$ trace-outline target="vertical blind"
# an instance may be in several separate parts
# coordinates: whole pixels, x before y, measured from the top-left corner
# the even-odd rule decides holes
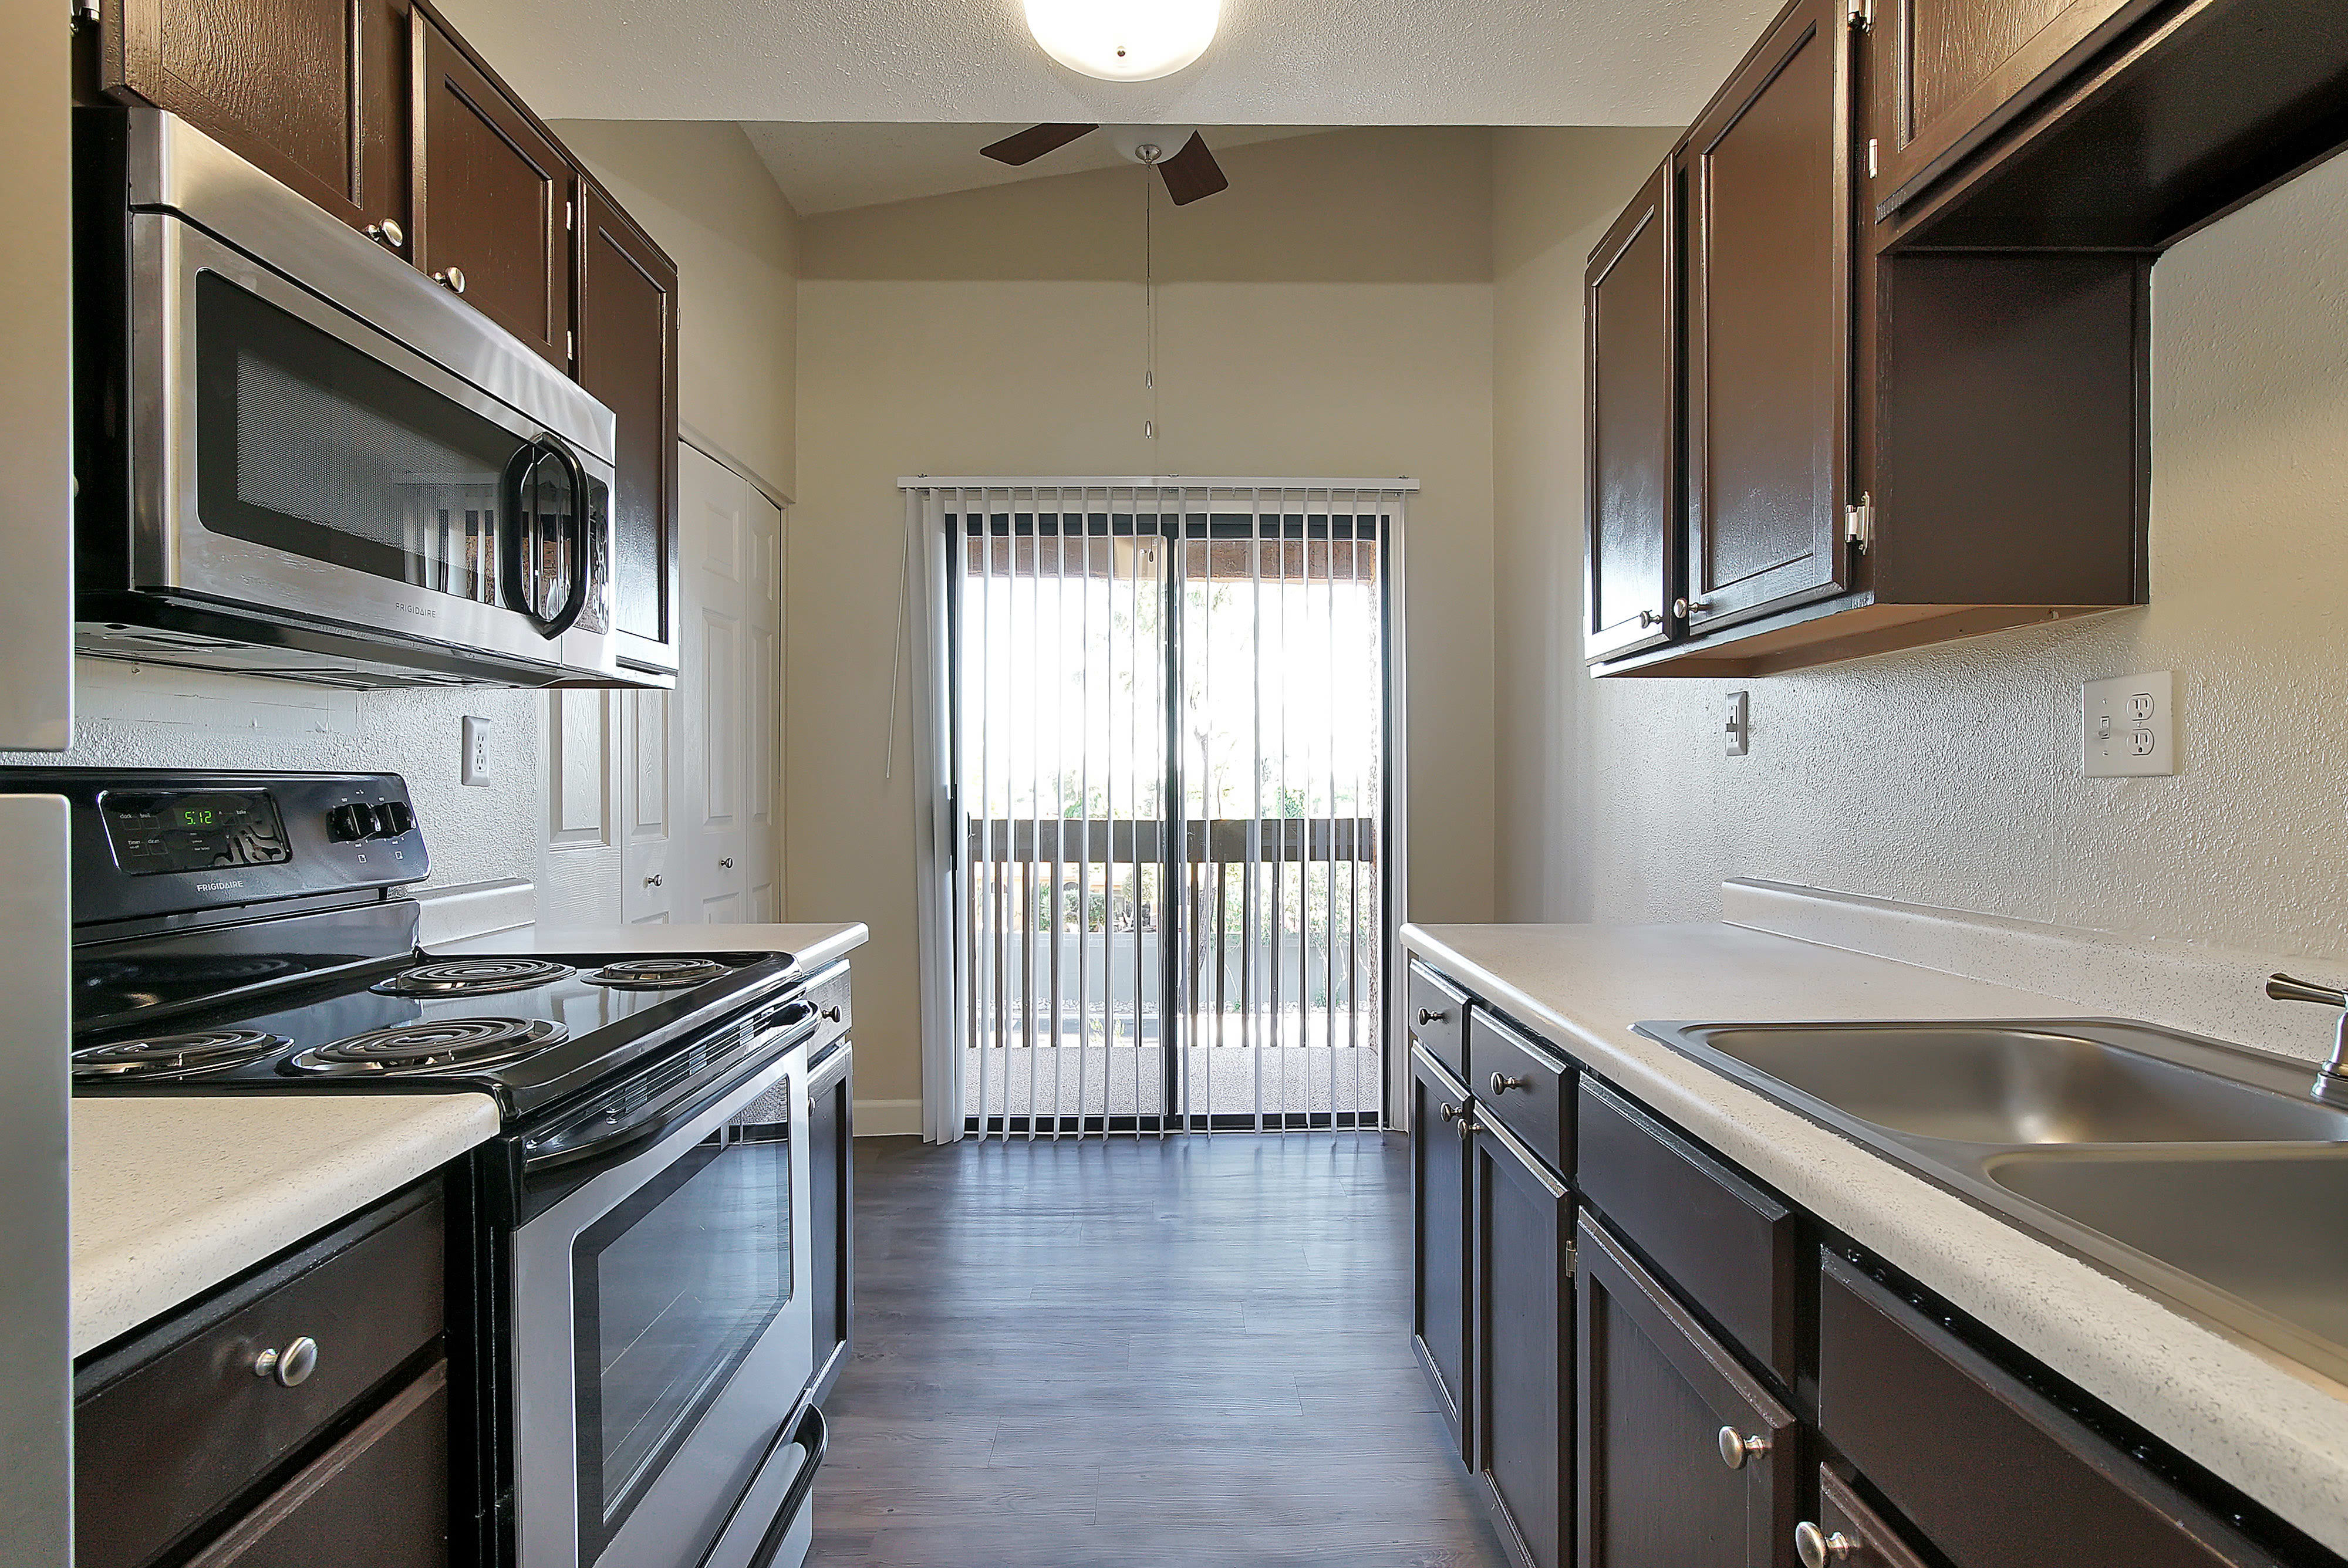
[[[1073,481],[909,484],[909,524],[936,561],[934,774],[940,785],[937,886],[927,903],[932,1008],[949,1008],[952,1040],[932,1040],[931,1093],[951,1093],[963,1129],[984,1137],[1378,1125],[1385,1096],[1381,1039],[1393,868],[1386,855],[1390,560],[1406,484]]]

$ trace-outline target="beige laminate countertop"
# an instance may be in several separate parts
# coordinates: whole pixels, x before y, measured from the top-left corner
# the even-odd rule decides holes
[[[71,1339],[77,1357],[188,1301],[460,1155],[498,1132],[496,1103],[486,1095],[337,1093],[330,1095],[220,1094],[76,1097],[71,1114]]]
[[[722,925],[656,924],[602,927],[565,926],[543,921],[457,940],[427,944],[431,951],[455,953],[673,951],[722,952],[781,950],[793,953],[804,968],[812,970],[867,942],[870,928],[858,922]]]
[[[1767,1020],[2082,1016],[2093,1010],[2065,1000],[1732,925],[1627,926],[1406,926],[1406,946],[1588,1064],[1591,1069],[2328,1546],[2348,1553],[2348,1389],[2211,1327],[1632,1030],[1637,1020]]]

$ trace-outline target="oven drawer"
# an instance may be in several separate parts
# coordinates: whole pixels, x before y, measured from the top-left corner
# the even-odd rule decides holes
[[[151,1561],[305,1445],[442,1334],[444,1323],[444,1210],[437,1187],[399,1199],[301,1251],[191,1317],[91,1362],[79,1380],[75,1415],[77,1561],[85,1568],[130,1568]],[[298,1355],[281,1377],[255,1373],[258,1358],[273,1350],[281,1360],[304,1338],[314,1344],[314,1361],[304,1373]]]

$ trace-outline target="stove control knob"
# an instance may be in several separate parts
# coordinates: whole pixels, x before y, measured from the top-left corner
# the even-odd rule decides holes
[[[345,842],[362,840],[376,832],[376,816],[374,808],[365,804],[349,803],[334,807],[328,815],[328,827],[330,839]]]
[[[374,813],[376,825],[371,837],[397,837],[408,832],[414,825],[413,812],[406,803],[389,802],[376,806]]]

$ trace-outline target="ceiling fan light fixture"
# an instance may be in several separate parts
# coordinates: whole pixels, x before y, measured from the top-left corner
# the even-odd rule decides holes
[[[1169,76],[1197,61],[1213,40],[1219,22],[1220,0],[1024,0],[1026,21],[1038,45],[1056,62],[1080,73],[1109,81],[1147,81]]]

